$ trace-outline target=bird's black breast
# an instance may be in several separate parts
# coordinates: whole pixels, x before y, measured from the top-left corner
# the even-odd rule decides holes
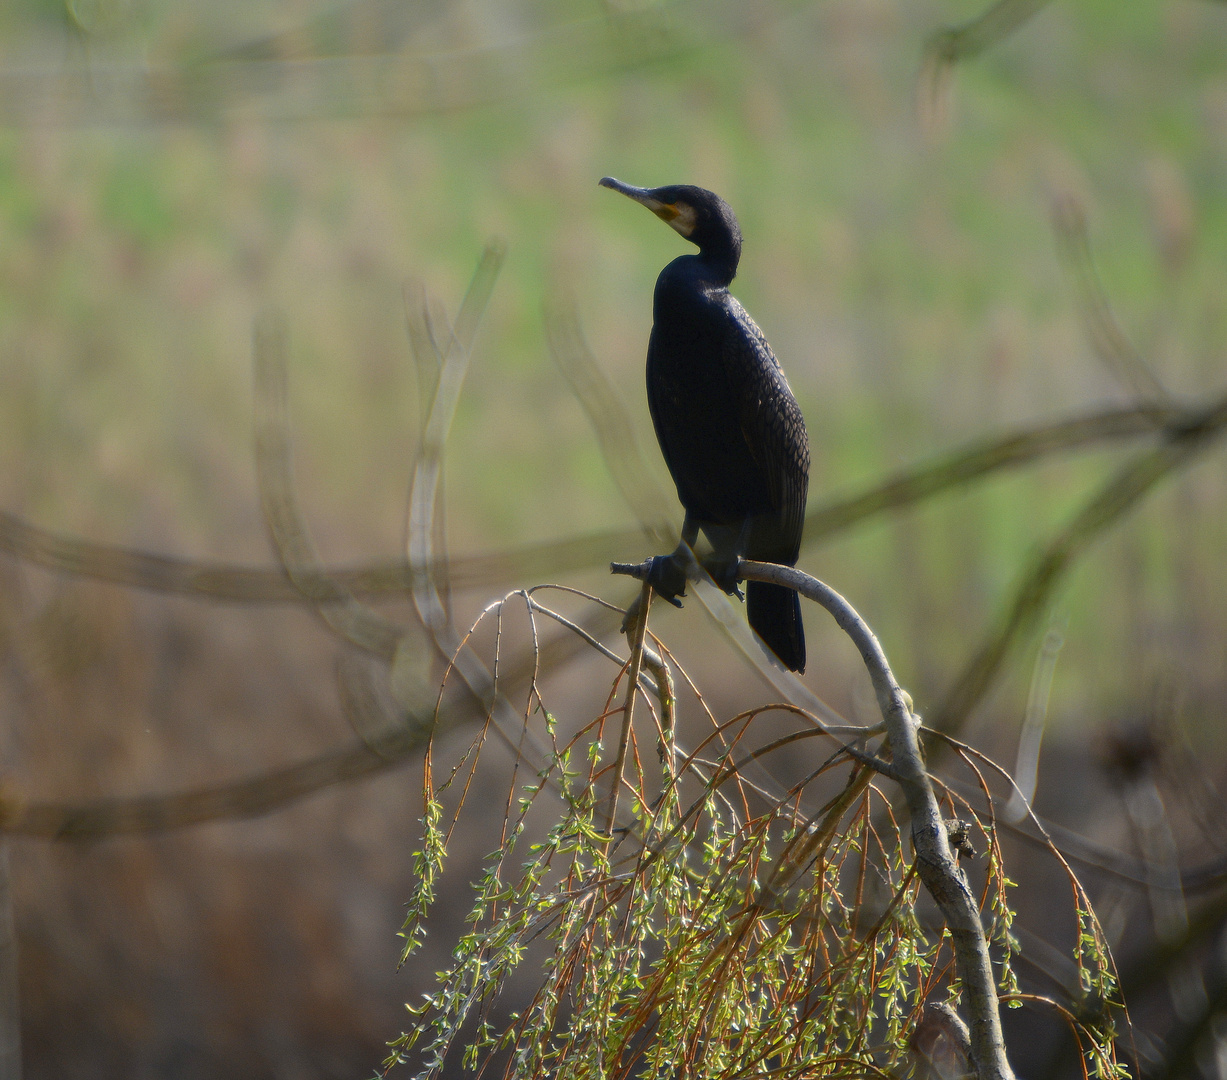
[[[739,526],[751,518],[759,538],[748,553],[751,557],[795,560],[800,540],[809,465],[808,441],[801,413],[779,365],[757,325],[725,288],[704,287],[699,259],[685,256],[666,267],[657,283],[653,328],[647,359],[647,394],[657,436],[683,505],[701,524]]]

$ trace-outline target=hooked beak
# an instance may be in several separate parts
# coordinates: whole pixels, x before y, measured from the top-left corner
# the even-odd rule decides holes
[[[621,193],[646,207],[672,227],[684,237],[689,237],[695,228],[695,214],[692,207],[684,203],[666,203],[656,196],[657,189],[642,188],[630,185],[611,177],[604,177],[599,181],[599,185]]]

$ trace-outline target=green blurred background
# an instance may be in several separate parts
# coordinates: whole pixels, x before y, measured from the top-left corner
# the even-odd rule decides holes
[[[406,290],[423,289],[453,315],[488,237],[507,247],[448,446],[446,501],[451,552],[491,551],[634,525],[581,408],[550,358],[541,311],[550,297],[572,296],[592,352],[625,403],[657,481],[668,485],[648,420],[642,373],[656,272],[688,246],[649,215],[595,185],[607,173],[636,184],[695,183],[717,190],[738,212],[746,244],[735,292],[767,333],[804,410],[812,441],[811,503],[852,491],[964,440],[1133,400],[1095,350],[1053,227],[1053,206],[1081,208],[1104,291],[1124,332],[1176,400],[1211,400],[1224,386],[1227,317],[1227,6],[1200,0],[1055,2],[953,69],[936,111],[922,61],[934,32],[980,14],[973,2],[421,2],[174,4],[156,0],[15,0],[0,15],[0,504],[49,530],[184,556],[271,566],[252,463],[252,320],[271,307],[286,320],[299,495],[322,554],[336,564],[399,557],[423,404],[405,330]],[[418,976],[392,971],[419,805],[412,767],[252,823],[217,824],[164,838],[80,846],[12,842],[28,1075],[361,1076],[374,1067]],[[4,561],[4,775],[15,798],[48,799],[176,790],[293,759],[353,736],[335,701],[332,642],[308,615],[290,608],[213,607],[57,577]],[[1037,807],[1088,834],[1130,847],[1102,756],[1117,731],[1162,723],[1195,748],[1206,786],[1222,772],[1227,671],[1227,521],[1222,450],[1211,450],[1097,543],[1060,591],[1049,620],[1062,631]],[[1002,607],[1027,560],[1124,458],[1118,446],[1053,459],[871,521],[803,554],[801,565],[841,590],[872,623],[922,713],[945,692]],[[767,692],[691,604],[654,621],[719,707],[764,700]],[[1011,765],[1037,647],[1031,639],[973,719],[972,738]],[[817,614],[808,614],[811,688],[856,719],[869,719],[855,656]],[[537,581],[512,579],[455,600],[460,625],[496,595]],[[1203,856],[1208,841],[1191,811],[1172,825],[1177,847]],[[599,563],[565,579],[626,600]],[[1115,933],[1149,933],[1145,901],[1133,899]]]

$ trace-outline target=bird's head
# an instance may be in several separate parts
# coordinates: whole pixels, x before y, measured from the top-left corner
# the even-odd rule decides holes
[[[681,235],[698,246],[702,255],[731,260],[735,269],[741,248],[741,233],[736,217],[727,203],[713,192],[693,185],[674,185],[652,188],[634,187],[611,177],[600,179],[600,185],[619,192],[648,208]]]

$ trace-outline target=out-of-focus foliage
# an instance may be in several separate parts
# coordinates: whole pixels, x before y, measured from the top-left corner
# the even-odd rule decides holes
[[[650,444],[639,376],[654,272],[684,244],[593,187],[607,171],[644,181],[695,180],[721,191],[740,212],[747,241],[738,292],[768,332],[806,409],[816,445],[813,491],[821,497],[988,428],[1120,400],[1128,393],[1096,357],[1049,223],[1054,202],[1083,205],[1104,288],[1135,348],[1175,394],[1213,388],[1225,318],[1215,190],[1225,151],[1219,8],[1199,3],[1051,6],[955,73],[948,131],[926,134],[916,115],[917,75],[928,35],[975,10],[850,2],[818,5],[355,5],[187,12],[153,2],[10,10],[0,108],[5,242],[6,454],[28,464],[10,471],[8,503],[83,532],[139,517],[213,553],[255,556],[248,492],[246,363],[252,312],[272,300],[286,312],[294,352],[305,483],[368,546],[395,543],[415,411],[403,337],[401,287],[412,276],[454,295],[485,235],[505,237],[510,259],[458,422],[451,471],[453,542],[462,549],[557,535],[561,507],[573,533],[626,520],[583,418],[548,362],[539,313],[543,296],[560,280],[575,291],[587,334]],[[918,681],[937,671],[992,611],[1021,558],[1084,490],[1094,471],[1062,467],[934,505],[918,530],[877,527],[818,559],[892,602],[870,612],[902,635],[900,660]],[[1077,575],[1060,697],[1079,706],[1097,698],[1123,651],[1147,680],[1179,655],[1201,682],[1214,679],[1214,659],[1189,653],[1180,628],[1210,617],[1211,596],[1176,565],[1203,562],[1221,539],[1211,513],[1164,555],[1161,525],[1185,504],[1215,499],[1211,478],[1172,491],[1144,526]],[[1131,590],[1111,589],[1125,564],[1154,563]],[[1131,603],[1155,613],[1154,633],[1127,631]]]
[[[487,238],[501,236],[508,255],[475,349],[447,451],[447,543],[454,554],[634,527],[585,416],[551,358],[541,309],[564,294],[665,491],[641,386],[653,279],[685,242],[595,184],[606,173],[638,183],[696,182],[720,191],[740,215],[746,248],[735,291],[767,332],[805,411],[814,445],[814,504],[972,438],[1157,396],[1181,406],[1223,393],[1227,330],[1227,6],[1195,0],[999,4],[1005,37],[939,36],[983,15],[972,0],[783,2],[321,2],[185,5],[153,0],[21,0],[0,13],[0,505],[53,530],[171,554],[270,565],[252,456],[251,325],[269,307],[284,314],[300,503],[327,563],[398,559],[404,547],[405,497],[431,386],[411,360],[404,313],[421,283],[452,312]],[[249,1071],[292,1060],[319,1074],[380,1044],[410,992],[381,967],[408,887],[407,840],[419,811],[392,780],[251,827],[233,826],[140,848],[14,849],[29,1071],[76,1075],[141,1068],[180,1075],[217,1055]],[[4,561],[0,633],[6,651],[4,767],[15,802],[108,796],[216,783],[352,739],[335,701],[331,645],[296,612],[204,608],[38,573]],[[1213,841],[1227,683],[1223,451],[1214,450],[1155,489],[1083,553],[1040,621],[1061,640],[1046,701],[1048,720],[1069,746],[1040,760],[1038,808],[1146,860]],[[838,585],[874,625],[922,713],[940,701],[1000,616],[1024,567],[1123,466],[1115,444],[1010,472],[871,521],[805,550],[801,565]],[[735,708],[762,700],[694,603],[656,619],[705,690]],[[1181,913],[1168,878],[1145,894],[1112,878],[1094,896],[1115,945],[1159,930],[1162,948],[1181,956]],[[1009,759],[1026,708],[1034,634],[972,716],[973,731]],[[836,631],[811,620],[811,687],[849,715],[865,712],[862,675]],[[1216,990],[1187,986],[1177,1008],[1192,1061]],[[428,662],[400,655],[392,693],[430,674]],[[1043,878],[1020,900],[1024,925],[1044,925]],[[953,68],[933,67],[953,40],[975,45]],[[599,563],[576,576],[618,600]],[[490,594],[454,595],[460,625]]]

